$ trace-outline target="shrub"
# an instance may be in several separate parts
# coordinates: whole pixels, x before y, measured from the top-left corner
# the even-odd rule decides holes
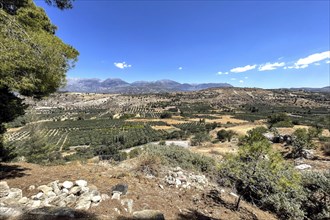
[[[313,144],[311,140],[311,136],[308,133],[306,129],[298,129],[291,135],[293,136],[292,141],[292,148],[291,155],[293,158],[302,157],[303,155],[303,150],[306,149],[311,149],[313,146]]]
[[[184,169],[188,169],[203,172],[210,172],[214,170],[215,166],[215,162],[212,158],[195,153],[192,152],[185,148],[173,145],[168,146],[151,146],[146,148],[146,153],[149,155],[155,156],[161,159],[161,160],[164,165],[172,166],[174,167],[179,166]]]
[[[284,113],[277,113],[279,114],[275,114],[270,116],[269,115],[268,122],[270,125],[270,127],[293,127],[293,124],[290,119],[288,115]]]
[[[281,121],[279,122],[278,122],[272,125],[272,127],[292,127],[295,125],[290,121]]]
[[[255,142],[266,141],[267,141],[267,139],[263,134],[268,131],[265,127],[259,126],[261,127],[252,128],[254,129],[249,130],[245,136],[240,138],[240,145],[248,144],[251,145]]]
[[[277,113],[279,114],[274,114],[268,117],[268,123],[273,124],[275,124],[282,121],[289,121],[289,118],[287,114],[283,113]]]
[[[229,183],[235,187],[239,195],[239,198],[236,204],[236,208],[239,209],[241,199],[244,198],[248,201],[252,202],[262,208],[274,211],[277,214],[287,219],[300,219],[303,217],[303,213],[300,209],[300,199],[299,195],[302,195],[302,190],[300,185],[300,176],[298,172],[293,169],[290,165],[286,163],[279,153],[273,152],[271,146],[268,141],[259,141],[250,145],[246,144],[239,149],[238,155],[228,155],[225,162],[220,165],[220,178],[222,183]],[[289,199],[291,197],[296,198],[296,200]]]
[[[163,119],[168,118],[172,118],[172,113],[168,112],[164,112],[160,114],[160,118]]]
[[[138,170],[142,172],[147,175],[159,176],[158,175],[161,163],[161,159],[159,156],[151,154],[143,154],[140,159],[140,164],[139,162]]]
[[[319,127],[312,127],[308,129],[308,134],[310,138],[316,138],[320,137],[320,136],[322,133],[323,129]]]
[[[127,153],[125,152],[121,152],[118,150],[122,147],[119,145],[114,144],[112,145],[100,145],[93,148],[95,157],[96,156],[99,156],[101,159],[106,160],[122,161],[126,159],[127,159]]]
[[[206,133],[203,132],[199,133],[198,133],[195,135],[194,136],[191,140],[191,145],[194,146],[200,145],[202,143],[206,141],[209,141],[210,140],[210,136]]]
[[[322,151],[323,150],[325,155],[330,156],[330,143],[328,142],[329,143],[324,143],[322,147]]]
[[[141,154],[142,152],[142,150],[140,148],[136,148],[132,150],[129,152],[129,158],[134,158]]]
[[[306,199],[302,202],[302,207],[306,214],[309,219],[330,219],[330,172],[329,170],[323,173],[321,172],[304,172],[302,176],[302,184],[306,193]]]
[[[227,140],[228,141],[230,142],[233,136],[237,134],[234,132],[235,131],[222,129],[218,131],[217,134],[217,138],[221,141],[223,142]]]

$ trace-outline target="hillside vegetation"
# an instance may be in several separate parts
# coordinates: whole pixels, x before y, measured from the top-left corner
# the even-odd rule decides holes
[[[101,169],[105,162],[115,170],[125,170],[125,181],[131,185],[141,178],[155,178],[154,183],[144,180],[145,184],[159,184],[163,187],[185,188],[184,192],[197,192],[176,175],[172,170],[179,166],[188,182],[196,180],[188,178],[199,178],[204,184],[195,186],[206,193],[201,199],[206,208],[212,204],[221,209],[231,210],[228,217],[232,219],[241,218],[252,219],[250,203],[258,206],[257,219],[264,219],[264,210],[272,213],[279,219],[327,219],[329,215],[330,162],[328,144],[330,138],[329,127],[329,94],[297,91],[225,88],[227,89],[213,89],[197,92],[136,95],[65,93],[58,93],[39,101],[26,99],[29,106],[27,114],[6,125],[9,131],[5,134],[4,145],[10,153],[5,159],[15,161],[24,161],[46,165],[51,165],[51,170],[78,162]],[[176,219],[173,212],[156,205],[150,207],[164,212],[167,219]],[[202,211],[204,216],[221,219],[213,207],[209,214]],[[123,215],[129,217],[132,213],[114,212],[113,216]],[[105,213],[104,208],[91,210],[99,215]],[[190,204],[188,197],[181,197],[181,201]],[[196,217],[201,210],[197,208],[192,216]],[[30,166],[25,164],[18,163],[18,166]],[[102,171],[106,177],[109,171]],[[216,200],[210,201],[208,195]],[[50,173],[48,179],[54,178]]]

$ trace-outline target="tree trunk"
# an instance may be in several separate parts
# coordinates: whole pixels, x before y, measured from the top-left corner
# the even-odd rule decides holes
[[[236,203],[235,210],[238,211],[240,207],[240,203],[242,195],[240,195]]]

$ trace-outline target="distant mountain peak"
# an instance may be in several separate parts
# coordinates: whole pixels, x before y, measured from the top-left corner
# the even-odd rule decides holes
[[[84,92],[107,93],[126,93],[130,94],[139,93],[150,93],[171,92],[194,91],[211,88],[215,88],[232,87],[232,85],[225,83],[212,83],[192,84],[184,83],[182,84],[173,80],[165,79],[154,81],[136,81],[132,83],[125,82],[121,79],[117,78],[110,78],[103,80],[93,78],[91,79],[79,79],[75,78],[73,79],[68,79],[67,85],[60,91],[79,92]]]

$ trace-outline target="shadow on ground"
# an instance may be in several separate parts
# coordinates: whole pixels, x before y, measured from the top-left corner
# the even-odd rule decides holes
[[[92,213],[90,213],[86,211],[70,209],[71,208],[59,208],[43,207],[45,208],[41,208],[35,209],[24,213],[19,217],[15,219],[18,220],[70,220],[74,219],[89,220],[96,220],[98,219],[96,215]]]
[[[179,214],[177,219],[180,220],[219,220],[221,219],[214,218],[207,216],[206,215],[202,213],[197,211],[198,210],[189,210],[189,212],[185,213],[181,213]]]
[[[11,179],[25,176],[26,175],[30,175],[25,173],[27,170],[31,170],[29,168],[25,168],[18,165],[2,164],[0,164],[0,180],[7,179]]]

